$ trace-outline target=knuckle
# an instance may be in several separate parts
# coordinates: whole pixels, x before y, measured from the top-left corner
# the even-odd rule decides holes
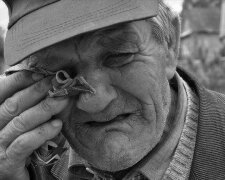
[[[7,143],[9,143],[8,136],[9,135],[5,135],[7,134],[3,132],[2,134],[1,132],[0,139],[0,155],[2,151],[5,151],[3,150],[7,148]]]
[[[27,142],[25,138],[18,138],[17,140],[16,138],[15,147],[16,147],[15,152],[19,153],[18,154],[23,152],[25,148],[26,150],[27,146],[27,143],[25,142]]]
[[[38,83],[34,84],[34,87],[33,87],[36,92],[41,93],[46,92],[46,85],[45,87],[44,83],[40,82],[36,82]]]
[[[15,82],[18,83],[23,82],[25,77],[23,73],[16,73],[16,75],[14,77]]]
[[[21,115],[14,118],[11,122],[11,127],[16,130],[20,132],[22,132],[26,130],[27,128],[27,122],[26,124],[22,115],[21,113]]]
[[[3,105],[5,112],[7,115],[13,116],[17,115],[18,111],[18,104],[15,100],[14,98],[8,98]]]
[[[48,79],[43,80],[45,81],[41,81],[34,84],[34,91],[35,91],[42,94],[45,93],[47,93],[50,88],[50,84]]]
[[[46,99],[40,103],[40,107],[42,111],[47,112],[51,112],[53,108],[52,105],[51,100],[50,99]]]

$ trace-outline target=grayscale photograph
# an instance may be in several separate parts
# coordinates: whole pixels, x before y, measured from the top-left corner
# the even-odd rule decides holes
[[[225,180],[225,0],[0,0],[0,180]]]

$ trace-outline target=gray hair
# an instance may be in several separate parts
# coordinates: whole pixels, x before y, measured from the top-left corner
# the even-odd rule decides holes
[[[181,28],[180,18],[178,14],[174,12],[167,6],[161,1],[159,3],[159,14],[155,17],[147,19],[147,21],[151,24],[152,28],[152,32],[155,39],[158,43],[162,44],[167,43],[168,48],[172,48],[174,50],[176,57],[176,59],[179,55],[180,34],[180,26]]]

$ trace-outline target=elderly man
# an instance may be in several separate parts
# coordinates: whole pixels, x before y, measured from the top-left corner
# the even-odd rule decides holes
[[[47,179],[74,180],[172,180],[207,180],[225,180],[225,97],[220,94],[206,90],[183,70],[177,67],[177,60],[179,47],[180,25],[179,17],[160,1],[152,0],[70,0],[63,1],[55,0],[19,0],[13,1],[5,0],[10,12],[10,21],[5,43],[5,59],[12,66],[0,80],[0,105],[0,179],[21,180],[43,180]]]

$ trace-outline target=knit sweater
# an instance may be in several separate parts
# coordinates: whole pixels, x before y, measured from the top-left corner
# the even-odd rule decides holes
[[[196,141],[193,159],[190,173],[189,180],[225,180],[225,95],[211,91],[207,90],[202,86],[190,75],[186,72],[180,68],[178,68],[177,71],[179,75],[180,75],[193,91],[199,98],[199,112]],[[34,165],[36,164],[32,164],[29,166],[29,170],[32,180],[55,180],[55,178],[49,173],[48,169],[44,167],[42,168]]]
[[[179,142],[171,161],[164,175],[163,180],[171,179],[172,180],[177,180],[175,179],[183,180],[187,179],[189,176],[192,161],[193,157],[195,144],[197,130],[198,108],[199,110],[198,103],[198,98],[185,81],[184,81],[177,75],[176,77],[179,85],[180,86],[180,91],[184,91],[185,97],[187,96],[187,107],[186,105],[187,110],[185,115],[180,117],[185,117],[185,122],[181,135]],[[59,163],[54,166],[52,170],[52,174],[54,174],[57,179],[63,179],[62,176],[66,171],[66,164],[64,164],[64,168],[61,163]],[[123,178],[125,179],[134,180],[145,180],[150,179],[142,175],[137,172],[138,173],[133,173],[133,175],[128,177]],[[109,180],[113,180],[114,178],[113,177],[109,175],[105,175],[101,174],[102,179],[101,177],[100,179]],[[98,178],[98,173],[94,171],[90,168],[87,168],[88,171],[92,173],[95,177],[97,180]]]
[[[178,68],[177,70],[179,74],[189,85],[199,98],[199,115],[197,133],[195,149],[189,180],[225,180],[225,95],[212,91],[206,89],[197,82],[192,76],[182,69]]]
[[[182,80],[188,99],[188,104],[186,118],[184,127],[177,147],[172,160],[163,178],[163,180],[178,180],[176,179],[183,180],[188,179],[191,167],[192,160],[193,158],[196,139],[197,130],[198,112],[199,109],[198,98],[185,81]]]

